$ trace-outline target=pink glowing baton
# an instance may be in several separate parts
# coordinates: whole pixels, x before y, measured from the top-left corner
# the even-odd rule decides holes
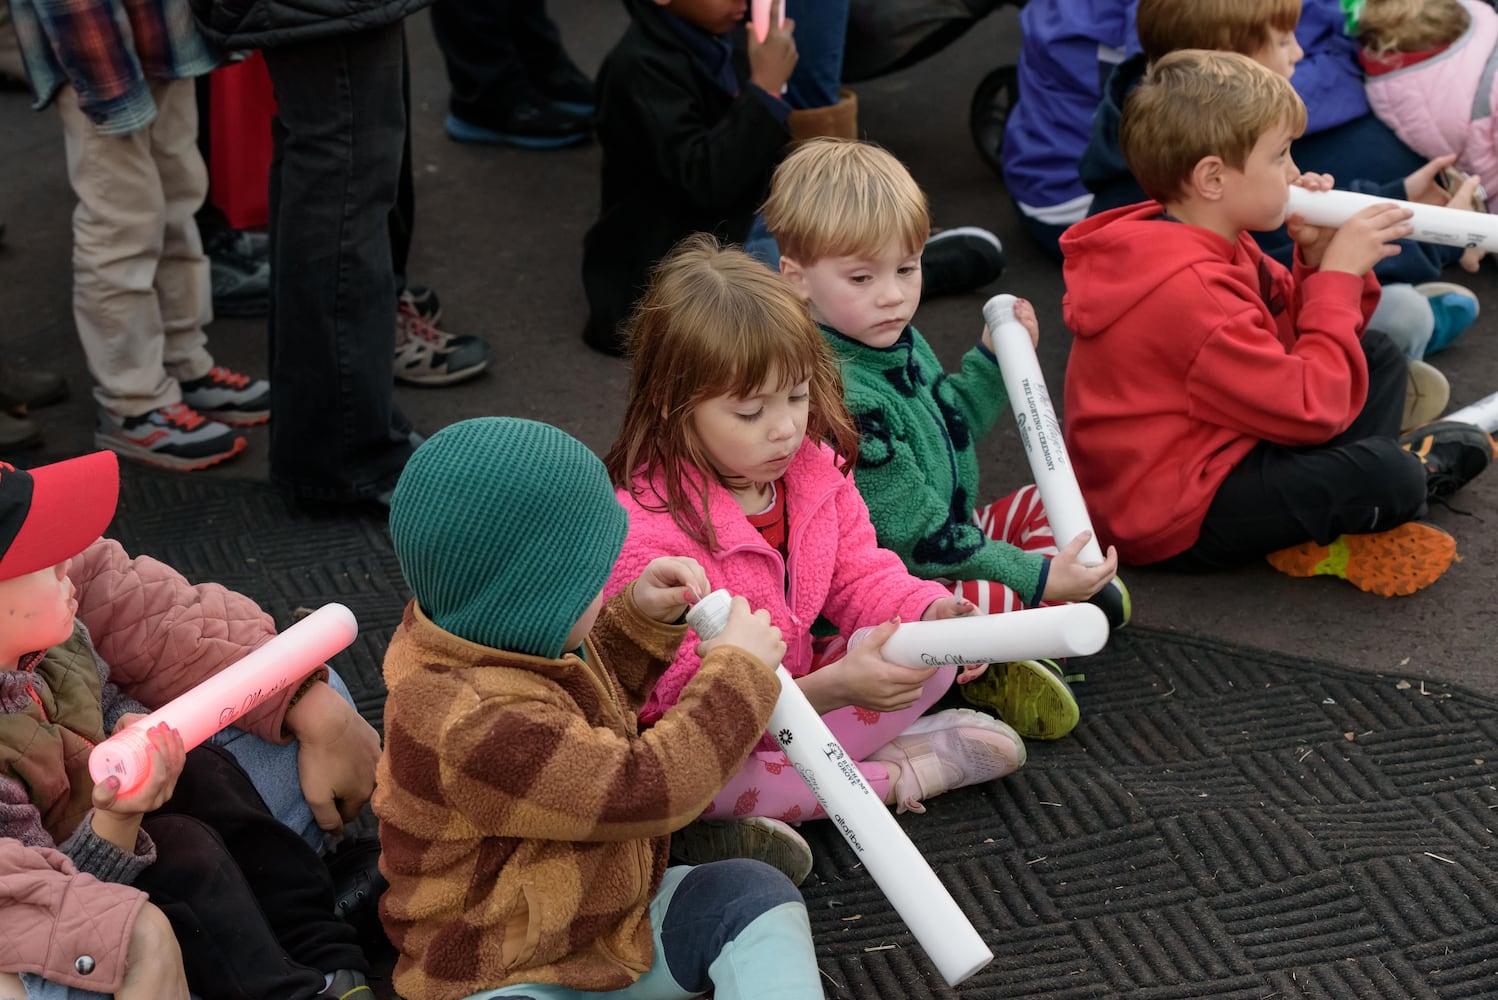
[[[357,620],[345,605],[331,603],[310,614],[227,668],[96,746],[89,758],[90,775],[97,784],[113,774],[120,780],[119,794],[127,794],[150,774],[149,730],[163,722],[180,733],[185,749],[192,749],[229,724],[287,688],[295,686],[329,658],[352,643],[358,632]]]
[[[751,22],[756,38],[761,44],[765,42],[770,29],[770,13],[773,0],[753,0],[751,12]],[[783,27],[785,22],[785,11],[784,0],[780,0],[777,27]]]

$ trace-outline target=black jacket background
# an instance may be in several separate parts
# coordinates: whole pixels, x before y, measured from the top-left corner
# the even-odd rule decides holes
[[[767,191],[771,173],[791,135],[751,88],[742,28],[736,30],[735,69],[741,85],[737,96],[731,96],[706,73],[689,47],[665,21],[666,15],[651,0],[625,0],[633,23],[607,57],[598,76],[598,136],[603,152],[601,214],[584,238],[583,280],[591,314],[584,338],[604,350],[616,344],[616,334],[648,280],[649,269],[683,237],[704,230],[731,242],[742,242]]]

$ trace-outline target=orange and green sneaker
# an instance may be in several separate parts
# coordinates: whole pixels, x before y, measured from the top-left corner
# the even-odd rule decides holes
[[[996,715],[1025,739],[1051,740],[1067,736],[1078,723],[1081,711],[1061,668],[1052,660],[1026,660],[991,664],[983,675],[959,688],[965,700]]]
[[[1304,577],[1327,575],[1345,579],[1363,591],[1387,597],[1413,594],[1438,580],[1457,558],[1454,537],[1439,528],[1422,522],[1409,522],[1387,531],[1368,534],[1343,534],[1325,545],[1310,541],[1270,553],[1265,557],[1276,570],[1291,576]]]

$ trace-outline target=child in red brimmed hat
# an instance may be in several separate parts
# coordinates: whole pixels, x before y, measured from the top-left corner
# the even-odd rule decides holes
[[[99,741],[234,662],[275,635],[270,618],[247,598],[213,584],[194,586],[156,559],[128,557],[117,543],[99,536],[114,514],[119,484],[117,459],[106,451],[26,471],[0,464],[0,834],[35,848],[57,848],[82,873],[142,891],[168,917],[183,953],[175,976],[202,999],[372,997],[362,978],[368,966],[351,927],[336,917],[328,869],[304,838],[277,819],[232,753],[210,742],[185,753],[180,736],[162,726],[151,732],[153,770],[141,786],[122,796],[115,777],[95,785],[88,772],[88,755]],[[304,792],[324,829],[339,830],[370,795],[379,737],[326,682],[327,668],[319,667],[299,689],[284,692],[246,715],[237,725],[273,744],[297,740]],[[8,905],[0,918],[0,940],[35,940],[38,960],[5,970],[78,986],[79,976],[51,967],[45,928]],[[118,944],[141,899],[129,907],[101,908],[96,921]],[[108,991],[131,973],[127,955],[108,974],[82,980],[88,990]],[[181,988],[153,995],[186,996]]]

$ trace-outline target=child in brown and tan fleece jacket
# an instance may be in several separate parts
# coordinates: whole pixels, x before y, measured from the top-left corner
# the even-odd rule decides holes
[[[761,737],[779,690],[773,667],[785,652],[779,631],[738,597],[725,632],[701,645],[702,669],[659,723],[640,733],[636,713],[684,639],[687,602],[709,588],[699,563],[679,556],[657,559],[605,606],[600,593],[624,541],[627,523],[602,463],[584,445],[552,426],[510,418],[482,418],[451,425],[420,446],[403,473],[391,503],[390,536],[414,596],[386,654],[386,746],[373,803],[381,823],[382,869],[391,884],[380,905],[383,924],[400,952],[394,986],[408,1000],[576,997],[579,990],[620,996],[808,999],[822,996],[804,903],[788,877],[747,859],[667,868],[669,835],[697,817]]]

